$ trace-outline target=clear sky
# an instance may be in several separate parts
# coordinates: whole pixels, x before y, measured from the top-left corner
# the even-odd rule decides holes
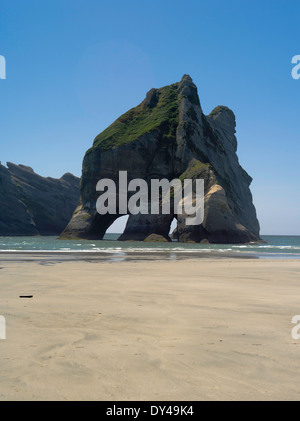
[[[153,0],[149,1],[133,0],[0,0],[0,55],[5,56],[7,64],[7,80],[0,80],[0,161],[32,166],[37,173],[46,176],[59,177],[67,171],[80,177],[82,160],[85,152],[92,144],[94,137],[121,114],[141,102],[149,88],[162,86],[179,81],[184,73],[190,74],[197,86],[203,111],[208,114],[216,105],[226,105],[234,111],[237,121],[238,156],[241,164],[254,179],[251,188],[261,227],[261,234],[300,234],[300,135],[300,80],[291,79],[292,57],[300,53],[300,0],[217,0],[213,1],[191,0]]]

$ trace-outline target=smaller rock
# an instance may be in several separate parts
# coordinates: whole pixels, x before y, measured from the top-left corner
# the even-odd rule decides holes
[[[144,241],[147,242],[168,242],[171,240],[169,240],[163,236],[158,234],[152,234],[147,237],[146,237]]]

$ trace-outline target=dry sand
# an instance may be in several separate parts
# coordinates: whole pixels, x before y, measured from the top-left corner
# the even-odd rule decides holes
[[[201,260],[98,263],[80,261],[43,265],[36,262],[4,261],[0,262],[0,313],[6,318],[7,340],[0,340],[0,400],[268,400],[291,400],[300,398],[300,341],[292,338],[292,316],[300,313],[300,261],[269,260],[199,259]],[[18,298],[23,294],[33,294],[33,298]]]

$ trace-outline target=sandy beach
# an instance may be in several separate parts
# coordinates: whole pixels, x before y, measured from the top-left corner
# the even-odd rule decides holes
[[[263,400],[292,400],[300,398],[300,341],[292,338],[292,317],[300,312],[300,260],[222,259],[192,259],[177,261],[74,261],[40,261],[22,260],[17,257],[9,259],[2,256],[0,263],[0,314],[6,318],[6,340],[0,340],[0,400]],[[30,298],[18,297],[26,294],[34,296]]]

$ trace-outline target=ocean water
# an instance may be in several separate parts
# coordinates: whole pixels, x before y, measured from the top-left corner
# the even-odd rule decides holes
[[[222,255],[223,254],[241,257],[245,255],[262,258],[287,258],[300,259],[300,236],[277,236],[273,235],[261,236],[265,243],[240,245],[234,244],[191,244],[174,242],[170,243],[121,242],[117,240],[120,234],[106,234],[104,240],[60,240],[55,237],[0,237],[0,252],[15,252],[20,253],[39,252],[72,253],[76,252],[81,253],[101,253],[118,254],[123,255],[127,253],[136,253],[174,252],[178,255],[186,253],[192,253],[204,255],[208,257],[210,253]]]

